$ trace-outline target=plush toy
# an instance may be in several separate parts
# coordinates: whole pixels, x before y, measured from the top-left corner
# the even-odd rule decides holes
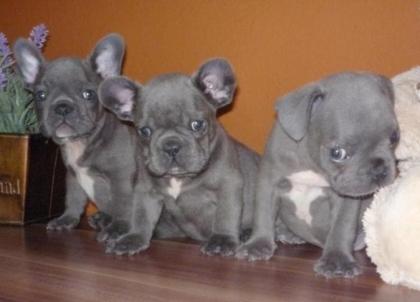
[[[398,75],[392,79],[395,90],[395,108],[401,131],[401,139],[396,151],[398,163],[399,174],[394,183],[382,189],[376,194],[370,207],[366,210],[363,221],[366,234],[367,253],[377,267],[378,272],[383,280],[388,283],[404,285],[415,289],[420,290],[420,66]]]

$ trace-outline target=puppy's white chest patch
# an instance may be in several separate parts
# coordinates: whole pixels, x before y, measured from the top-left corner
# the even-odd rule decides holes
[[[312,216],[310,212],[310,207],[312,202],[318,198],[324,195],[323,187],[330,187],[326,179],[320,175],[310,170],[307,170],[291,174],[288,178],[291,184],[291,190],[285,195],[295,204],[296,210],[296,214],[299,218],[303,220],[308,224],[312,224]]]
[[[77,163],[78,159],[82,156],[85,149],[85,145],[77,140],[76,142],[72,142],[66,143],[65,148],[66,156],[68,164],[74,169],[78,182],[91,200],[94,200],[94,181],[92,177],[88,173],[88,168],[79,166]]]
[[[182,181],[174,177],[173,176],[170,180],[169,186],[167,189],[167,193],[175,199],[180,195],[182,186]]]
[[[293,183],[310,186],[315,187],[328,187],[330,186],[328,182],[322,175],[318,174],[311,170],[305,170],[307,171],[302,171],[294,173],[289,176],[288,175],[288,180]]]
[[[80,169],[76,172],[77,174],[77,178],[83,189],[87,195],[88,195],[89,199],[94,200],[94,181],[92,177],[88,175],[88,168],[78,168]]]

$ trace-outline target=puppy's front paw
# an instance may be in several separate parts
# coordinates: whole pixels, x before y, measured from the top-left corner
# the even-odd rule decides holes
[[[268,238],[256,238],[252,239],[239,248],[235,256],[240,259],[248,259],[249,261],[262,260],[268,260],[273,256],[274,252],[277,247],[273,241]]]
[[[66,214],[61,216],[50,221],[47,225],[47,230],[55,231],[59,231],[68,230],[75,228],[79,223],[80,219],[76,217]]]
[[[360,274],[361,270],[355,261],[346,256],[341,253],[331,253],[320,258],[314,267],[315,272],[328,278],[339,277],[351,278],[356,276]]]
[[[115,241],[116,240],[123,235],[128,233],[130,228],[129,224],[125,221],[114,221],[109,224],[106,228],[99,232],[96,238],[99,242],[111,241]]]
[[[133,255],[138,253],[148,248],[150,243],[149,241],[145,240],[141,234],[131,233],[133,234],[128,234],[122,237],[116,241],[107,242],[106,253],[112,253],[118,255]]]
[[[201,248],[201,250],[204,254],[212,256],[213,255],[230,256],[234,255],[235,251],[237,247],[237,240],[232,236],[216,234],[213,234],[210,238],[208,242]]]
[[[90,226],[91,227],[97,231],[103,230],[104,229],[111,223],[112,219],[113,218],[109,215],[101,211],[99,211],[94,214],[88,217],[88,223]]]

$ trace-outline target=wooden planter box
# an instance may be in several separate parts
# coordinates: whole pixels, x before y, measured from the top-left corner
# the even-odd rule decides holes
[[[45,220],[61,214],[64,210],[65,182],[65,168],[62,162],[61,155],[58,146],[52,141],[38,134],[28,135],[0,134],[0,224],[7,224],[24,225],[28,223]]]

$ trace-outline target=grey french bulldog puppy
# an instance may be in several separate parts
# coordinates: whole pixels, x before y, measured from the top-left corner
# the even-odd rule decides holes
[[[323,252],[314,269],[319,274],[329,277],[341,276],[350,277],[360,274],[360,270],[352,254],[353,250],[361,249],[364,245],[361,229],[361,218],[375,191],[392,182],[396,174],[394,149],[399,139],[399,129],[394,112],[394,104],[392,84],[388,79],[375,74],[350,72],[333,75],[305,86],[285,96],[278,101],[276,107],[278,117],[267,144],[260,167],[255,209],[254,231],[249,241],[242,246],[238,252],[238,257],[246,257],[250,260],[269,259],[276,248],[275,240],[285,243],[300,243],[307,242],[323,248]]]
[[[78,225],[80,217],[84,210],[88,198],[94,201],[101,212],[91,217],[90,224],[99,230],[98,241],[113,240],[129,231],[129,219],[132,208],[133,196],[133,180],[136,176],[136,158],[138,139],[136,132],[132,127],[124,124],[100,104],[97,95],[98,86],[106,78],[120,74],[125,49],[122,37],[116,34],[110,34],[99,41],[87,60],[65,57],[47,62],[36,47],[26,39],[19,39],[14,46],[16,61],[25,81],[34,94],[36,109],[42,132],[45,136],[52,138],[60,147],[64,162],[67,168],[66,181],[66,208],[64,214],[48,223],[47,229],[52,230],[71,229]]]
[[[202,251],[207,254],[233,255],[240,242],[240,234],[246,234],[252,225],[252,211],[258,155],[229,136],[217,120],[216,115],[217,110],[230,104],[234,94],[236,83],[234,74],[228,62],[222,59],[214,59],[204,63],[192,77],[174,73],[156,77],[145,85],[141,85],[123,77],[109,78],[101,84],[99,93],[101,102],[123,120],[133,121],[141,138],[144,149],[144,159],[155,189],[164,198],[149,201],[145,208],[143,220],[147,225],[140,228],[148,231],[142,236],[146,247],[159,217],[163,218],[155,231],[156,237],[167,237],[166,233],[172,228],[177,228],[189,237],[204,242]]]

